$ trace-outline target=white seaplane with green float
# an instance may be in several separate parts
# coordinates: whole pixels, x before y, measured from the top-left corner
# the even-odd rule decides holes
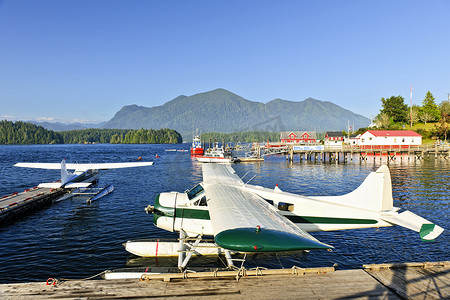
[[[277,186],[273,189],[245,183],[237,176],[230,165],[214,164],[202,164],[203,181],[191,189],[183,193],[175,192],[162,193],[157,196],[154,205],[146,208],[147,213],[153,213],[153,222],[157,227],[173,232],[179,232],[179,239],[171,241],[159,240],[141,240],[129,241],[124,244],[126,250],[138,256],[149,257],[178,256],[178,268],[183,271],[192,255],[224,254],[229,268],[235,267],[231,253],[243,253],[278,252],[302,250],[325,249],[331,250],[333,247],[314,238],[311,232],[380,227],[399,225],[418,232],[423,240],[432,240],[438,237],[444,229],[409,211],[399,212],[399,208],[393,207],[391,178],[388,167],[384,165],[370,174],[358,188],[348,194],[337,196],[302,196],[280,190]]]

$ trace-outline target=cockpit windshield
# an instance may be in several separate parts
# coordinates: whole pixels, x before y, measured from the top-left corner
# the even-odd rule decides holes
[[[196,197],[204,192],[204,191],[203,187],[199,184],[195,186],[192,189],[187,192],[188,199],[190,200]]]

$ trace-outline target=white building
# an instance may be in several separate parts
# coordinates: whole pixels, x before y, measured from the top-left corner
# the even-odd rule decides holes
[[[364,148],[370,148],[375,146],[377,148],[407,148],[411,146],[417,146],[422,144],[422,136],[414,131],[408,130],[368,130],[359,137],[358,144],[359,145]]]

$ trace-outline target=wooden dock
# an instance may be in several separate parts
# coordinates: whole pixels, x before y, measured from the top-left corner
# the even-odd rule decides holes
[[[265,148],[265,155],[276,154],[285,154],[288,161],[294,161],[295,156],[298,156],[300,161],[304,160],[308,160],[316,162],[346,162],[355,158],[360,161],[377,160],[377,159],[389,161],[402,160],[422,160],[426,157],[430,157],[436,159],[450,159],[450,146],[429,145],[413,146],[403,146],[399,145],[385,146],[369,146],[339,145],[328,146],[320,145],[299,145],[291,144],[283,148]]]
[[[51,204],[55,200],[67,193],[67,190],[61,189],[40,188],[34,187],[21,192],[16,192],[9,195],[6,195],[0,198],[0,226],[4,226],[29,213],[38,210]]]
[[[214,273],[207,276],[201,276],[197,273],[176,274],[159,276],[151,276],[142,280],[137,279],[119,280],[89,280],[61,281],[54,285],[48,285],[44,282],[5,284],[0,285],[0,299],[155,299],[170,299],[174,298],[195,299],[351,299],[450,299],[450,260],[445,262],[368,265],[363,269],[334,271],[334,268],[321,268],[303,269],[299,268],[275,270],[258,270],[242,272],[235,271],[226,276],[214,277]]]

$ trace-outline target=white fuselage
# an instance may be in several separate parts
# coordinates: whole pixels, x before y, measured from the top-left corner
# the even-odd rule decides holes
[[[273,209],[289,219],[301,229],[309,232],[378,227],[393,225],[380,219],[381,214],[386,212],[346,204],[352,195],[321,197],[307,197],[281,191],[277,188],[272,189],[251,185],[244,185],[240,188],[258,195],[273,205]],[[154,207],[157,211],[159,206],[164,207],[166,212],[171,209],[176,213],[159,214],[154,220],[155,225],[163,229],[171,231],[178,231],[182,229],[191,235],[213,235],[213,233],[204,191],[203,190],[190,199],[189,192],[185,193],[170,192],[160,194]],[[395,213],[395,208],[390,212]]]

